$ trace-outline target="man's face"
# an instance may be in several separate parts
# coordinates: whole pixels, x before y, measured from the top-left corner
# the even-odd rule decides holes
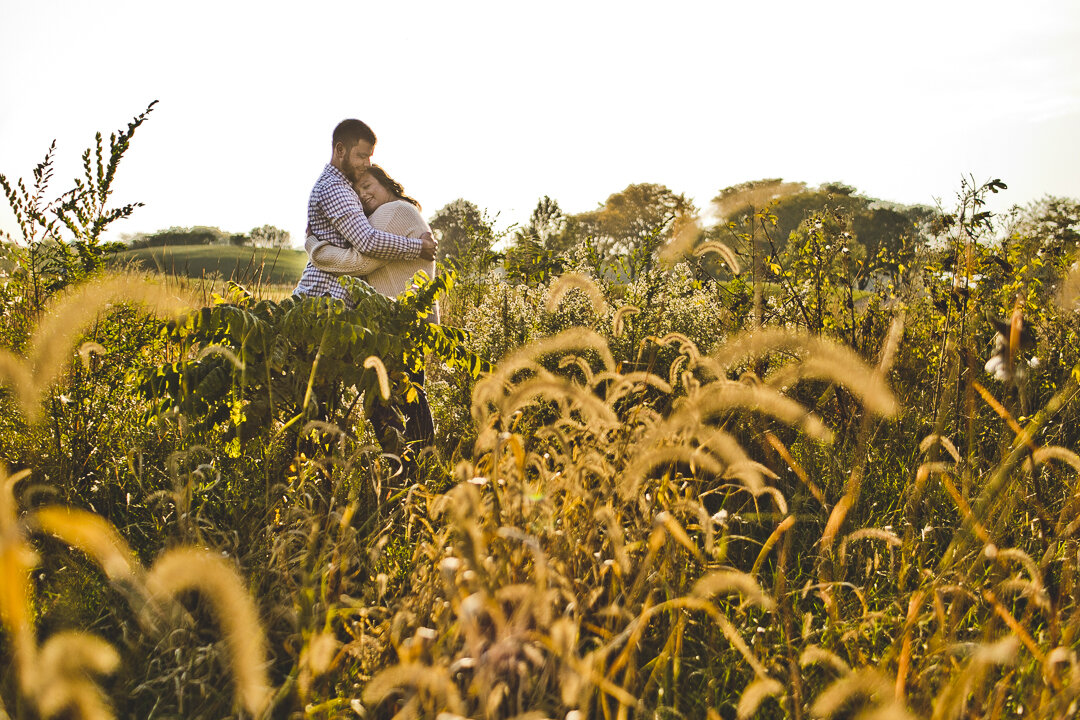
[[[357,182],[370,166],[373,152],[373,145],[366,141],[360,140],[346,150],[343,145],[339,145],[339,149],[335,150],[335,155],[341,155],[341,165],[339,169],[353,183]]]

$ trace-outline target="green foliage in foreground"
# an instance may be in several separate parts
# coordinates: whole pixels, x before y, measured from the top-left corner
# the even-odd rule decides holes
[[[407,374],[420,371],[428,354],[475,377],[493,367],[463,346],[467,336],[459,329],[427,322],[437,297],[451,286],[454,274],[448,270],[432,281],[419,273],[414,287],[393,302],[364,283],[345,278],[352,307],[336,299],[291,296],[279,302],[259,300],[240,286],[232,285],[227,297],[216,297],[214,304],[167,328],[168,339],[179,347],[182,359],[140,372],[140,386],[156,403],[156,416],[181,413],[201,430],[220,429],[233,439],[232,455],[240,454],[241,443],[255,439],[265,443],[267,435],[313,419],[345,428],[353,408],[362,395],[364,412],[369,415],[377,403],[416,394]]]

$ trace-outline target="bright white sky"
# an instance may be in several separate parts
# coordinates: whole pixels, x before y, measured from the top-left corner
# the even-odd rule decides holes
[[[431,214],[459,196],[499,214],[499,226],[525,220],[539,197],[550,194],[568,213],[588,210],[631,183],[655,181],[690,196],[702,210],[722,187],[767,176],[809,182],[844,181],[868,195],[906,203],[951,204],[963,174],[1006,181],[1005,204],[1023,203],[1046,194],[1080,197],[1080,2],[1073,0],[758,1],[658,2],[576,0],[535,2],[250,1],[0,0],[0,173],[28,178],[54,137],[59,142],[55,191],[66,190],[95,131],[120,129],[154,98],[161,102],[135,137],[118,175],[116,201],[147,204],[111,233],[152,231],[170,226],[213,225],[238,233],[268,223],[302,236],[309,188],[330,156],[330,131],[343,117],[363,118],[380,136],[375,157]],[[13,219],[0,202],[0,227],[13,230]]]

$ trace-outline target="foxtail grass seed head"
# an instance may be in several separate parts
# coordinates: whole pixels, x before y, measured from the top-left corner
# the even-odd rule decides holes
[[[231,669],[241,703],[251,714],[259,715],[269,702],[271,690],[266,673],[266,655],[264,635],[254,604],[234,569],[219,555],[201,549],[179,549],[166,552],[156,561],[147,578],[146,584],[152,598],[160,602],[192,590],[197,591],[209,601],[223,633],[228,650]]]
[[[136,304],[161,317],[173,318],[195,306],[193,299],[179,295],[161,283],[136,274],[109,275],[77,286],[51,299],[30,339],[28,357],[20,358],[7,351],[0,352],[0,381],[15,389],[22,412],[33,423],[40,416],[40,404],[45,391],[56,383],[63,369],[69,364],[76,339],[101,312],[116,304]]]
[[[695,583],[691,592],[696,597],[705,598],[732,593],[739,594],[748,601],[768,610],[773,609],[775,605],[774,601],[761,588],[751,575],[729,569],[728,571],[714,571],[702,577]]]
[[[817,696],[811,706],[810,713],[813,718],[834,718],[850,702],[860,703],[854,707],[876,706],[892,704],[893,686],[879,672],[871,668],[859,668],[853,672],[843,676],[832,683]],[[898,708],[902,714],[897,717],[912,718],[902,708]]]
[[[132,550],[119,534],[113,525],[98,515],[85,511],[63,507],[47,507],[34,512],[33,517],[42,531],[52,535],[69,545],[84,552],[94,560],[112,581],[134,581],[142,574]]]
[[[362,699],[369,706],[376,706],[396,691],[410,691],[412,695],[434,704],[437,711],[453,713],[459,715],[465,712],[465,707],[457,688],[444,669],[439,669],[417,663],[409,663],[388,668],[376,674],[367,684],[364,689]]]
[[[600,315],[605,312],[606,304],[602,293],[591,278],[583,274],[575,272],[568,272],[563,274],[553,283],[548,292],[546,308],[549,312],[555,312],[566,293],[575,288],[580,290],[588,297],[592,304],[594,312]]]
[[[0,619],[11,640],[20,688],[25,695],[32,693],[36,677],[36,653],[35,632],[33,627],[32,588],[30,574],[38,562],[38,556],[26,541],[24,533],[17,520],[17,508],[14,491],[16,484],[31,473],[27,470],[8,475],[6,467],[0,464]]]
[[[111,720],[114,716],[101,689],[94,684],[90,677],[112,674],[119,666],[120,656],[110,644],[95,636],[78,632],[61,632],[50,637],[39,650],[36,663],[34,700],[43,718],[62,716],[67,711],[75,711],[82,720]]]
[[[799,663],[800,667],[808,667],[812,665],[827,666],[832,668],[841,675],[847,675],[851,670],[850,666],[837,654],[817,645],[808,645],[803,650],[799,658]]]
[[[709,253],[716,253],[727,264],[731,273],[737,275],[741,273],[741,268],[734,252],[730,247],[719,241],[710,241],[699,244],[693,251],[694,256],[701,257]]]
[[[763,701],[770,697],[782,697],[784,693],[784,686],[777,680],[770,678],[755,678],[744,690],[740,697],[736,711],[736,715],[739,720],[746,720],[754,715]]]
[[[390,396],[390,388],[388,376],[385,366],[380,358],[376,356],[368,356],[365,360],[363,364],[365,368],[374,370],[377,376],[380,393],[383,400],[388,400]]]
[[[641,313],[640,308],[632,305],[624,305],[617,311],[613,317],[613,336],[620,337],[623,333],[625,318],[629,315],[637,315]]]
[[[90,369],[92,355],[104,356],[107,352],[104,346],[97,342],[93,341],[85,341],[78,347],[78,353],[84,369]]]

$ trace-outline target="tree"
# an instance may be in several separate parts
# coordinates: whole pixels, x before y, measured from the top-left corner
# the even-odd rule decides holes
[[[452,256],[463,268],[471,267],[479,262],[482,266],[488,258],[495,240],[494,230],[488,216],[472,202],[460,198],[451,202],[435,213],[430,222],[431,227],[439,242],[437,259],[441,262]]]
[[[531,214],[529,224],[519,234],[534,240],[543,248],[555,252],[566,250],[569,244],[562,237],[567,225],[567,216],[561,209],[558,202],[545,195],[538,202]]]
[[[721,220],[732,221],[753,211],[763,209],[781,197],[806,191],[805,182],[784,182],[780,177],[746,182],[722,189],[712,200],[712,205],[716,214]]]
[[[513,245],[506,253],[505,265],[509,274],[530,283],[544,281],[553,275],[562,272],[565,266],[562,256],[574,243],[575,238],[567,233],[568,219],[556,201],[545,195],[539,201],[531,214],[528,225],[516,232]]]
[[[712,207],[721,221],[706,232],[706,238],[722,240],[745,257],[756,275],[763,271],[760,262],[783,262],[790,237],[808,217],[839,213],[848,218],[853,239],[866,251],[856,253],[863,259],[857,274],[860,284],[864,284],[875,274],[888,273],[894,276],[911,262],[916,247],[925,240],[922,228],[934,214],[930,208],[887,203],[859,194],[855,187],[839,182],[826,183],[813,189],[800,182],[788,182],[775,178],[747,182],[724,189],[712,200]]]
[[[247,234],[250,236],[252,244],[257,247],[278,248],[286,248],[290,246],[290,233],[271,225],[265,225],[263,226],[254,228]]]
[[[131,243],[132,248],[186,245],[196,245],[225,244],[229,239],[229,234],[216,227],[207,226],[179,227],[174,226],[145,236],[136,236]]]
[[[101,241],[103,233],[112,223],[129,217],[142,203],[112,206],[110,202],[117,168],[136,131],[146,120],[157,101],[153,101],[123,129],[110,134],[107,147],[100,132],[96,133],[94,144],[82,153],[83,177],[74,179],[74,187],[47,202],[46,196],[53,173],[54,140],[41,163],[34,168],[31,191],[21,178],[12,183],[0,172],[0,187],[17,222],[25,252],[16,253],[14,260],[32,277],[34,303],[38,307],[49,293],[95,273],[102,268],[106,256],[120,249],[119,243]],[[0,231],[0,239],[15,240],[8,233]]]
[[[638,250],[650,253],[665,241],[676,235],[683,227],[696,221],[696,208],[685,195],[676,193],[661,184],[644,183],[630,185],[622,191],[611,195],[598,209],[574,216],[571,220],[574,231],[592,239],[601,258],[608,259],[618,255],[628,255]]]
[[[1072,255],[1080,242],[1080,203],[1073,199],[1050,196],[1046,196],[1023,207],[1015,207],[1011,210],[1007,228],[1009,236],[1018,239],[1024,238],[1032,241],[1030,250],[1034,252],[1042,250],[1053,255]]]

